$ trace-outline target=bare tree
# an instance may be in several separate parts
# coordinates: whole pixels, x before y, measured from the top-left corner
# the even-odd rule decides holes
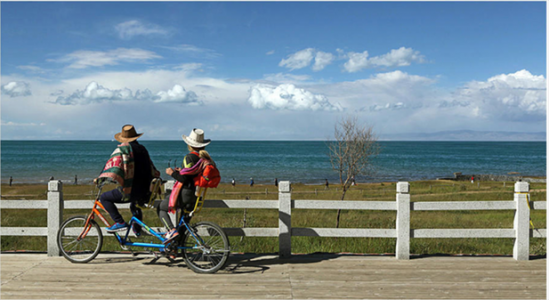
[[[370,175],[373,171],[371,161],[379,152],[379,146],[377,142],[377,137],[373,131],[373,127],[359,124],[357,117],[351,116],[347,116],[338,121],[334,127],[334,141],[328,140],[329,154],[332,169],[338,173],[342,192],[340,200],[344,200],[346,193],[357,175]],[[336,228],[339,228],[341,210],[337,210],[336,224]]]

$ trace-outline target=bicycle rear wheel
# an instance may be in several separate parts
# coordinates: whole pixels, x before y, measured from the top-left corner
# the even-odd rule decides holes
[[[230,247],[228,238],[222,229],[216,224],[209,222],[200,222],[190,227],[195,237],[188,231],[183,240],[183,246],[189,249],[183,249],[183,257],[187,266],[197,273],[215,273],[224,266],[230,253]]]
[[[101,230],[99,226],[95,221],[91,220],[85,229],[85,227],[87,216],[76,216],[68,219],[62,224],[58,232],[57,239],[58,246],[63,256],[68,260],[74,263],[87,263],[96,257],[101,250],[103,238]]]

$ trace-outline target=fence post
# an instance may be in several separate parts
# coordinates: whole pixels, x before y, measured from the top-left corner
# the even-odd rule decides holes
[[[48,232],[47,241],[47,254],[49,257],[56,256],[61,256],[60,250],[57,244],[57,233],[63,220],[63,210],[64,206],[63,199],[62,182],[58,180],[53,180],[48,182],[48,190],[47,197],[48,201],[47,224],[47,234]]]
[[[279,184],[279,258],[287,258],[291,257],[291,185],[289,181],[281,181]]]
[[[530,230],[529,226],[530,216],[530,211],[528,203],[529,183],[527,182],[515,182],[515,189],[514,200],[516,204],[516,208],[514,220],[515,240],[513,251],[513,258],[516,260],[529,260],[529,250]]]
[[[168,180],[164,185],[165,194],[168,195],[171,193],[175,184],[175,180]],[[178,225],[178,221],[176,221],[176,217],[177,213],[168,213],[169,216],[173,224],[176,226]],[[164,224],[161,225],[164,226]]]
[[[397,185],[396,206],[397,206],[396,229],[397,236],[396,249],[396,258],[400,260],[408,260],[410,257],[410,193],[409,195],[410,188],[410,184],[407,182],[398,182]]]

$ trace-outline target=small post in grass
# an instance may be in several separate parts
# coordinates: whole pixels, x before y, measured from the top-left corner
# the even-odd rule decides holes
[[[48,225],[47,229],[48,233],[47,240],[47,255],[51,257],[54,256],[61,256],[60,250],[57,244],[57,233],[63,221],[63,210],[64,206],[63,199],[62,182],[59,180],[52,180],[48,182],[48,192],[47,194],[48,204],[47,221]]]

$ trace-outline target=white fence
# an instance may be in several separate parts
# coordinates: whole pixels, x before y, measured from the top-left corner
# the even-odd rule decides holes
[[[517,260],[528,260],[530,237],[546,238],[546,229],[530,229],[530,209],[546,210],[546,201],[528,201],[529,182],[516,182],[514,200],[510,201],[431,202],[410,202],[410,186],[408,182],[397,182],[396,201],[339,201],[317,200],[292,200],[290,181],[279,182],[279,200],[207,200],[203,207],[220,208],[279,209],[279,228],[223,228],[229,236],[274,237],[279,238],[279,257],[291,257],[291,236],[387,238],[396,238],[396,259],[410,259],[410,238],[515,238],[513,257]],[[48,228],[2,227],[0,232],[1,236],[48,236],[48,256],[60,256],[56,241],[56,234],[63,220],[63,209],[92,209],[93,200],[79,200],[63,201],[62,183],[58,181],[50,181],[48,185],[48,200],[0,200],[0,209],[48,209]],[[318,209],[373,210],[396,211],[396,229],[307,228],[291,228],[292,209]],[[450,210],[515,210],[514,227],[510,229],[410,229],[410,217],[412,211],[448,211]],[[121,204],[120,208],[128,208],[129,204]],[[167,184],[166,188],[169,189],[173,182]]]

